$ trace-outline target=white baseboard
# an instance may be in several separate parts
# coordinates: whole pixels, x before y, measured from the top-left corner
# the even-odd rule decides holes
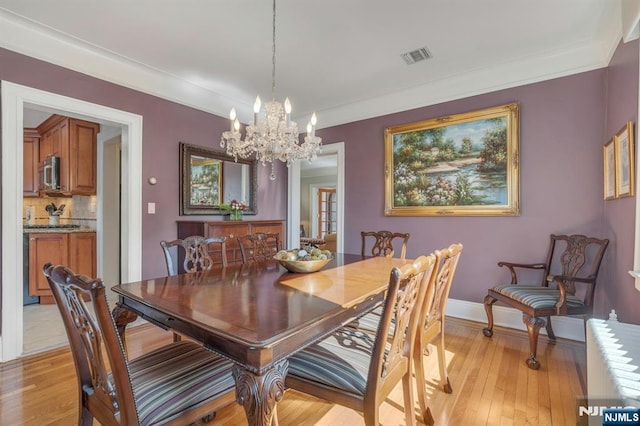
[[[457,318],[465,319],[486,324],[487,320],[484,304],[480,303],[460,300],[450,298],[447,302],[446,315]],[[582,318],[572,317],[552,317],[552,326],[556,337],[585,342],[584,327]],[[494,325],[501,326],[526,331],[526,327],[522,320],[522,313],[515,309],[503,306],[498,306],[494,304],[493,307]],[[546,331],[543,327],[540,332],[546,335]]]

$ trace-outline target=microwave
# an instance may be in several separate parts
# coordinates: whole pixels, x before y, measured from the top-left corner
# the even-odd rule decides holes
[[[48,156],[41,165],[40,169],[40,190],[47,191],[51,191],[60,190],[60,157],[54,156]]]

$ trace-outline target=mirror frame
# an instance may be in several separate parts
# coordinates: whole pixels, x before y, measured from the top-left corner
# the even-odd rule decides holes
[[[179,185],[180,189],[179,206],[179,215],[223,215],[227,213],[220,209],[219,205],[213,206],[198,205],[190,204],[190,185],[191,157],[195,155],[219,160],[223,162],[233,162],[249,165],[249,200],[237,200],[246,202],[247,208],[242,214],[257,214],[257,161],[248,159],[239,159],[235,162],[234,158],[226,154],[226,152],[180,142],[179,145],[179,160],[180,168]],[[224,200],[224,182],[221,176],[220,180],[221,184],[220,194],[222,203],[231,201],[229,200]]]

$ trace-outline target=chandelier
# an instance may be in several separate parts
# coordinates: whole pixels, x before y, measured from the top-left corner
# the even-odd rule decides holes
[[[238,157],[245,159],[253,157],[264,165],[269,161],[271,164],[270,180],[275,180],[275,166],[274,161],[279,160],[290,166],[296,160],[306,160],[310,161],[316,158],[321,149],[321,138],[315,136],[316,116],[314,112],[306,128],[307,132],[304,141],[300,144],[297,123],[291,120],[291,104],[288,97],[283,104],[275,100],[276,76],[276,1],[273,0],[273,28],[272,51],[272,101],[265,103],[264,115],[260,115],[261,107],[261,101],[259,95],[256,99],[253,110],[254,114],[253,122],[246,125],[246,134],[243,141],[240,131],[240,123],[236,116],[236,109],[232,108],[230,114],[230,130],[223,132],[220,145],[230,155],[237,161]]]

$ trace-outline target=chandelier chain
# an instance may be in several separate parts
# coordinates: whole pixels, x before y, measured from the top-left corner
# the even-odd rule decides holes
[[[288,97],[283,104],[275,99],[276,91],[276,0],[273,0],[272,39],[272,100],[264,104],[264,115],[261,115],[261,101],[259,95],[254,105],[254,117],[252,122],[246,124],[244,140],[240,130],[240,124],[234,107],[230,113],[230,129],[222,134],[220,146],[237,161],[238,158],[248,159],[253,157],[264,165],[271,162],[271,170],[270,179],[275,181],[275,161],[285,162],[289,167],[294,161],[303,160],[313,161],[321,151],[321,139],[315,135],[316,117],[314,112],[307,126],[307,132],[302,141],[295,121],[291,120],[291,104]]]
[[[272,100],[275,101],[276,89],[276,0],[273,0],[273,12],[272,35]]]

